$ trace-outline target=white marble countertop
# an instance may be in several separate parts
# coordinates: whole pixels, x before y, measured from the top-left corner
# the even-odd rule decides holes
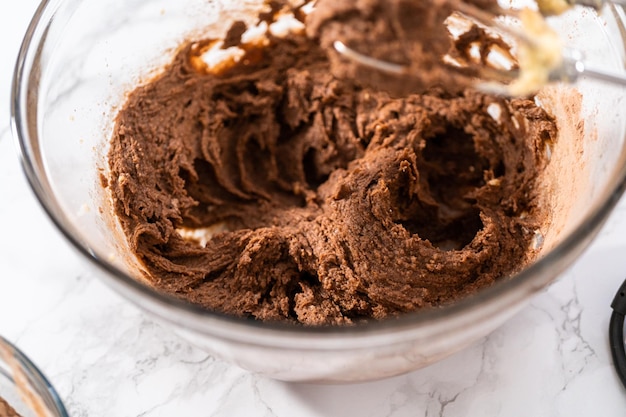
[[[0,217],[3,227],[0,242],[0,333],[17,344],[42,368],[59,392],[72,416],[108,417],[137,416],[396,416],[603,416],[623,416],[626,412],[626,394],[612,367],[607,336],[612,296],[626,275],[626,198],[622,201],[596,241],[569,271],[508,323],[472,347],[423,370],[377,382],[340,386],[321,386],[278,382],[254,375],[213,358],[187,344],[97,281],[42,211],[29,188],[20,167],[9,128],[9,94],[13,65],[24,31],[38,3],[34,0],[0,3],[0,193]]]

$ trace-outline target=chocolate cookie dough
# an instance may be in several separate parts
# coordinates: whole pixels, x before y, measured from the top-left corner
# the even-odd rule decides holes
[[[21,417],[1,396],[0,398],[0,417]]]
[[[474,83],[481,70],[489,66],[488,59],[491,50],[497,50],[500,55],[508,57],[514,62],[509,52],[510,47],[501,39],[490,34],[472,20],[464,19],[448,20],[452,15],[465,5],[495,16],[503,14],[496,0],[434,0],[426,1],[404,0],[356,0],[352,1],[318,0],[315,8],[307,20],[307,35],[318,40],[329,56],[332,74],[345,80],[358,79],[360,84],[384,89],[398,96],[404,96],[410,93],[421,93],[436,85],[452,93],[458,93]],[[334,41],[340,41],[361,54],[405,67],[405,72],[399,76],[359,64],[339,54],[334,48]],[[460,23],[459,33],[453,36],[448,26],[458,26],[452,22]],[[472,58],[472,47],[481,57]]]
[[[283,320],[311,325],[334,325],[386,317],[451,303],[519,270],[536,255],[529,247],[535,231],[544,222],[545,209],[537,205],[536,181],[547,163],[543,151],[546,144],[556,140],[557,129],[553,118],[529,99],[506,100],[469,90],[453,95],[437,90],[401,98],[332,77],[326,53],[318,43],[302,35],[270,39],[269,46],[246,49],[246,56],[235,64],[216,72],[199,71],[194,59],[205,44],[192,43],[183,47],[162,74],[133,91],[117,117],[109,155],[110,175],[108,182],[117,215],[131,247],[145,268],[146,277],[156,289],[220,313],[263,320]]]

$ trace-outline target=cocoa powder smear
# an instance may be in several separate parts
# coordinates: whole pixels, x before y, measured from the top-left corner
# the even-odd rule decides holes
[[[156,289],[214,311],[262,320],[299,322],[307,325],[346,324],[365,319],[378,319],[453,302],[521,269],[536,255],[529,247],[534,231],[545,221],[545,209],[537,205],[536,181],[547,163],[543,151],[545,143],[556,140],[557,127],[553,118],[529,99],[505,99],[466,89],[454,94],[435,87],[422,94],[393,98],[387,92],[364,87],[358,80],[333,77],[326,51],[315,36],[292,35],[282,38],[269,36],[269,45],[248,51],[248,58],[217,72],[199,71],[192,58],[199,44],[185,45],[161,75],[134,90],[117,117],[109,155],[110,175],[108,182],[117,215],[131,247],[146,269],[147,278]],[[191,230],[213,228],[209,239],[192,238]],[[230,45],[242,33],[240,23],[228,37]]]

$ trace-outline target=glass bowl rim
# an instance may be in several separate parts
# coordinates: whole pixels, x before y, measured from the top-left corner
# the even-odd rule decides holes
[[[0,345],[6,346],[10,351],[12,357],[16,359],[19,365],[21,371],[25,373],[29,378],[35,381],[38,389],[47,393],[52,404],[54,405],[56,414],[60,417],[70,417],[58,393],[54,387],[43,373],[19,348],[2,336],[0,336]],[[0,356],[0,362],[2,359]]]

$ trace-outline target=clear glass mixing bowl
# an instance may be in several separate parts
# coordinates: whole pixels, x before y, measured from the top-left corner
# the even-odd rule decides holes
[[[565,85],[548,88],[539,96],[539,102],[556,117],[562,132],[552,148],[551,179],[545,182],[545,202],[552,213],[551,226],[541,234],[543,244],[540,258],[520,273],[454,305],[431,311],[409,314],[398,319],[340,328],[311,328],[255,322],[209,312],[154,291],[141,280],[120,229],[111,213],[109,202],[98,178],[106,169],[105,157],[116,111],[124,101],[125,93],[166,64],[183,39],[211,37],[224,33],[233,20],[252,20],[263,1],[191,0],[50,0],[42,2],[28,31],[17,62],[12,95],[13,128],[18,139],[25,170],[33,190],[57,227],[98,272],[104,281],[137,306],[173,326],[178,333],[217,356],[269,377],[287,380],[341,382],[356,381],[386,377],[422,367],[471,344],[501,325],[571,264],[592,239],[623,192],[626,175],[626,88],[582,81],[573,88]],[[578,9],[554,22],[568,44],[586,52],[589,61],[608,70],[623,71],[625,66],[625,13],[618,5],[604,9],[602,19],[590,11]]]
[[[47,379],[33,363],[14,345],[0,336],[0,396],[17,412],[23,417],[68,417],[68,414],[58,394]]]

